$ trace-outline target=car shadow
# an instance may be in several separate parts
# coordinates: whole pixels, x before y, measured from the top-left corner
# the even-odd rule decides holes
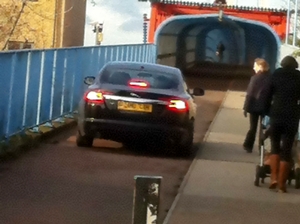
[[[136,144],[129,146],[124,145],[121,143],[113,141],[109,141],[103,140],[97,141],[97,139],[92,148],[83,148],[86,150],[97,152],[113,154],[119,154],[135,156],[147,157],[154,158],[164,158],[172,159],[189,160],[193,159],[198,151],[201,150],[202,142],[195,142],[192,149],[190,154],[186,156],[180,155],[174,151],[171,146],[168,147],[151,141],[146,144]]]

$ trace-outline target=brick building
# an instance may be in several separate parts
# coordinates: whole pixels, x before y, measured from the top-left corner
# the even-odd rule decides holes
[[[1,0],[0,5],[0,50],[27,49],[31,48],[40,49],[55,48],[77,46],[82,46],[84,42],[84,32],[86,8],[86,0],[5,0]]]

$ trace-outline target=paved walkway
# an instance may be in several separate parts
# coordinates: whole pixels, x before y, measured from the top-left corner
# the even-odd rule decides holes
[[[288,188],[289,194],[281,194],[272,192],[268,189],[269,179],[267,178],[264,185],[260,187],[255,187],[253,182],[255,173],[255,166],[259,163],[258,148],[253,154],[248,154],[242,149],[242,145],[248,126],[248,119],[243,118],[242,107],[245,95],[244,92],[228,92],[227,96],[208,133],[206,141],[193,163],[176,199],[166,219],[164,224],[184,224],[182,223],[197,224],[203,223],[216,224],[224,223],[233,224],[254,224],[258,223],[271,224],[279,223],[300,224],[300,190],[294,189],[294,183]]]

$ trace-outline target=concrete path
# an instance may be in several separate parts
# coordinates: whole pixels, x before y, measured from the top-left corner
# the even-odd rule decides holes
[[[217,224],[222,223],[235,224],[278,223],[300,224],[300,190],[294,189],[294,183],[288,188],[289,194],[281,194],[273,192],[268,189],[269,179],[267,178],[264,185],[255,188],[254,183],[255,167],[259,162],[258,147],[252,154],[248,154],[242,149],[242,145],[248,126],[248,119],[244,118],[242,110],[245,94],[244,92],[234,92],[230,91],[228,94],[220,110],[212,124],[205,143],[195,159],[176,199],[164,223],[167,224],[180,224],[184,223],[195,224],[202,223]]]

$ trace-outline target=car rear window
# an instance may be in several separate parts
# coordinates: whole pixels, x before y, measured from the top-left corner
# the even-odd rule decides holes
[[[127,86],[130,81],[134,79],[143,80],[149,84],[149,88],[158,89],[178,89],[179,85],[179,79],[177,75],[178,74],[171,74],[171,73],[147,71],[130,69],[108,68],[109,69],[105,69],[100,77],[100,81],[101,83]]]

